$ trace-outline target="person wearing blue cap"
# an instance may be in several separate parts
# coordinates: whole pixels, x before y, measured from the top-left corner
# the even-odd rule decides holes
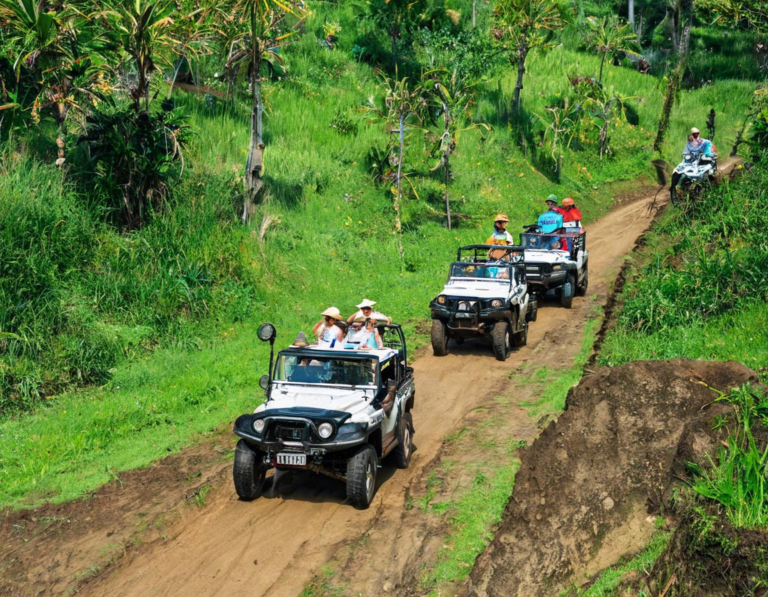
[[[539,231],[546,234],[551,233],[558,229],[563,227],[563,215],[558,211],[557,198],[555,195],[551,195],[546,199],[547,211],[540,215],[538,219],[538,223]]]

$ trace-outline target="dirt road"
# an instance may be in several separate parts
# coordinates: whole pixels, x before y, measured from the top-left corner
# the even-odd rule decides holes
[[[345,585],[352,594],[378,595],[387,584],[404,592],[403,583],[414,574],[413,559],[421,557],[430,538],[429,526],[415,511],[404,508],[408,492],[420,485],[439,457],[444,438],[459,427],[472,410],[515,388],[509,374],[523,364],[550,364],[553,359],[565,367],[579,351],[585,319],[605,303],[624,260],[651,222],[647,214],[651,196],[626,204],[587,228],[590,263],[590,288],[587,297],[575,299],[572,311],[545,304],[530,330],[528,346],[513,353],[505,363],[494,360],[490,347],[470,344],[452,348],[449,356],[437,358],[429,352],[416,359],[415,452],[410,470],[401,471],[387,465],[380,471],[375,501],[367,511],[359,511],[346,504],[344,484],[313,475],[295,474],[279,479],[275,493],[246,504],[237,500],[229,478],[229,463],[210,455],[210,446],[189,450],[183,466],[156,467],[124,476],[119,486],[102,490],[89,502],[50,508],[45,527],[34,517],[8,523],[12,540],[7,548],[0,548],[0,576],[6,576],[5,594],[56,594],[75,590],[84,595],[148,596],[159,595],[296,596],[329,561],[344,559]],[[524,413],[506,429],[515,437],[530,438],[539,432]],[[191,495],[178,481],[179,476],[194,469],[205,484]],[[231,448],[232,440],[227,436],[213,442],[223,452]],[[185,495],[195,499],[200,507],[183,507]],[[365,537],[367,549],[349,549]]]

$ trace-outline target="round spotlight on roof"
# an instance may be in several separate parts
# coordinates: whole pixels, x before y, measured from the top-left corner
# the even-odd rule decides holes
[[[274,325],[270,323],[263,323],[258,327],[257,335],[260,340],[264,342],[273,341],[276,336],[276,329]]]

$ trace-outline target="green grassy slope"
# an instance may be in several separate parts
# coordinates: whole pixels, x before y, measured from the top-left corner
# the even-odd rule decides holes
[[[492,134],[463,133],[454,162],[453,209],[460,214],[455,231],[442,226],[442,186],[428,171],[432,164],[415,133],[405,159],[419,197],[410,192],[404,206],[404,265],[399,261],[390,192],[371,183],[365,159],[370,147],[386,142],[384,127],[366,120],[359,108],[377,89],[373,68],[350,58],[356,24],[351,7],[321,3],[308,21],[305,35],[285,52],[290,76],[267,84],[270,110],[266,117],[266,200],[250,228],[237,224],[241,173],[248,142],[248,109],[243,101],[231,108],[217,107],[194,95],[176,94],[178,104],[190,113],[195,137],[186,155],[187,173],[174,189],[169,208],[140,230],[124,235],[103,223],[97,206],[75,192],[48,163],[39,164],[27,146],[6,151],[0,164],[1,236],[0,257],[0,319],[22,312],[21,342],[0,338],[3,408],[9,413],[0,424],[0,505],[69,499],[106,481],[117,471],[144,465],[255,406],[261,398],[255,382],[266,366],[266,349],[255,341],[255,326],[265,319],[278,325],[279,343],[288,342],[300,328],[307,332],[330,303],[348,315],[363,296],[378,300],[381,310],[404,323],[414,343],[424,340],[413,332],[427,317],[427,302],[442,285],[446,267],[460,244],[485,240],[494,213],[508,213],[512,231],[536,219],[546,195],[573,196],[589,221],[604,212],[613,200],[607,182],[632,179],[649,172],[650,148],[663,95],[657,79],[615,67],[606,68],[606,84],[634,98],[640,126],[623,125],[613,136],[614,156],[600,162],[593,147],[568,153],[560,186],[528,162],[503,116],[511,100],[512,72],[501,63],[479,90],[474,118],[494,125]],[[752,82],[727,80],[681,95],[664,154],[673,160],[692,121],[700,126],[710,106],[719,111],[722,137],[732,137],[751,95]],[[598,59],[560,46],[545,55],[532,54],[524,94],[524,109],[535,114],[568,89],[567,74],[594,74]],[[342,23],[340,48],[330,52],[319,45],[325,20]],[[355,124],[347,135],[330,126],[345,119]],[[71,391],[72,384],[93,384],[86,390]]]

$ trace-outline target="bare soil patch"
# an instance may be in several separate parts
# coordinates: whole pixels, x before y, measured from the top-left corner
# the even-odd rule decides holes
[[[587,376],[569,396],[566,410],[557,421],[548,426],[530,448],[524,450],[512,497],[494,540],[481,555],[461,595],[536,597],[553,595],[572,584],[581,585],[600,570],[643,548],[654,528],[654,516],[675,478],[682,476],[685,461],[702,459],[720,440],[712,429],[713,418],[730,411],[723,403],[713,403],[717,393],[747,382],[758,383],[756,374],[741,364],[676,360],[667,362],[637,362],[615,368],[602,368]]]

